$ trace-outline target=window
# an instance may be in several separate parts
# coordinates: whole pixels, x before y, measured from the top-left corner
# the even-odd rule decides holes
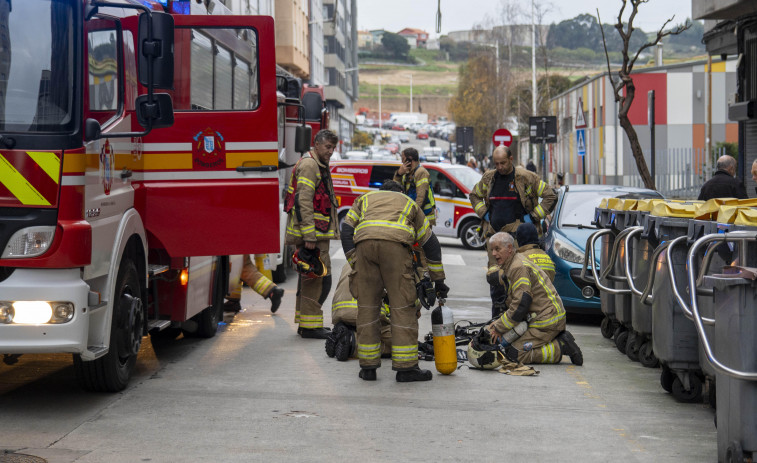
[[[429,182],[435,196],[452,197],[465,197],[452,181],[444,174],[434,169],[428,169],[429,173]],[[441,194],[443,190],[446,194]]]
[[[398,166],[389,166],[373,165],[372,170],[369,182],[369,187],[374,188],[380,188],[387,179],[391,180],[398,168]]]
[[[252,29],[212,29],[192,29],[191,49],[190,98],[192,110],[248,110],[257,108],[259,97],[258,86],[257,35]],[[177,84],[177,89],[185,87]]]
[[[118,35],[115,29],[97,30],[88,33],[88,70],[89,92],[89,108],[94,111],[108,111],[115,112],[119,107],[119,90]]]

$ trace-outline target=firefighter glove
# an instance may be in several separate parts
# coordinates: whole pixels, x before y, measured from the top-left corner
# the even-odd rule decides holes
[[[446,299],[450,289],[444,282],[444,280],[439,280],[435,282],[435,287],[436,293],[438,298],[442,299]]]

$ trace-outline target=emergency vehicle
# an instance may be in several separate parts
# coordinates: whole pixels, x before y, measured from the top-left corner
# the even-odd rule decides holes
[[[467,249],[484,249],[484,243],[478,234],[480,219],[475,213],[468,198],[470,191],[481,178],[481,174],[466,166],[441,163],[420,163],[428,170],[436,204],[436,224],[432,229],[437,236],[459,238]],[[330,167],[335,193],[339,206],[339,216],[340,225],[356,198],[366,192],[378,190],[385,180],[391,179],[402,163],[393,161],[352,160],[354,161],[331,161]]]
[[[213,15],[194,1],[157,2],[150,0],[25,0],[0,4],[0,182],[0,354],[72,353],[77,377],[85,389],[116,392],[127,386],[144,335],[178,331],[205,337],[214,336],[230,278],[238,277],[241,263],[230,263],[230,255],[278,252],[279,228],[276,73],[273,18],[229,15],[217,4]]]

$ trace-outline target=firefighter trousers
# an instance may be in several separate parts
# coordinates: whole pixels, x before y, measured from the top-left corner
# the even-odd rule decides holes
[[[322,240],[315,243],[320,252],[320,258],[327,269],[327,276],[320,278],[309,278],[299,275],[298,285],[295,308],[295,323],[298,323],[300,328],[307,329],[323,328],[323,316],[322,305],[331,290],[332,272],[329,251],[329,240]]]
[[[257,293],[265,298],[269,297],[272,291],[276,286],[272,281],[262,274],[252,260],[250,254],[245,254],[243,260],[243,266],[240,279]],[[232,283],[232,289],[228,300],[241,300],[241,285],[240,280]]]
[[[560,363],[562,354],[558,341],[555,339],[558,334],[566,328],[564,319],[554,325],[547,327],[531,327],[518,339],[511,345],[519,350],[518,357],[518,361],[524,364],[553,364]]]
[[[386,288],[390,306],[392,366],[394,370],[406,370],[415,368],[418,363],[418,323],[416,315],[416,294],[411,253],[407,247],[398,242],[383,240],[365,240],[357,243],[355,265],[350,275],[350,290],[358,301],[357,330],[358,357],[361,368],[378,368],[381,364],[381,330],[380,315],[383,292]]]

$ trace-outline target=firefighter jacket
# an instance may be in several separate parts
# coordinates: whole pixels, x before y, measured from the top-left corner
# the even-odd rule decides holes
[[[412,199],[413,199],[426,216],[432,226],[435,225],[436,210],[434,197],[432,188],[430,188],[429,178],[430,176],[428,170],[419,165],[414,170],[403,175],[395,172],[393,179],[402,185],[404,192]]]
[[[348,260],[354,258],[354,245],[364,240],[379,240],[394,241],[405,245],[408,249],[408,258],[411,258],[412,245],[417,242],[424,248],[430,275],[433,281],[445,279],[441,258],[441,250],[428,222],[425,216],[415,202],[405,194],[389,191],[375,191],[364,194],[357,199],[346,216],[345,225],[354,230],[354,237],[348,247],[345,247]],[[432,237],[437,249],[429,253],[425,246]],[[343,236],[343,247],[346,242]]]
[[[555,206],[557,197],[553,189],[532,172],[520,167],[515,167],[515,175],[514,184],[524,208],[532,218],[535,224],[540,222]],[[474,187],[469,195],[469,199],[477,215],[482,219],[491,208],[490,194],[497,170],[493,169],[487,171]],[[488,236],[500,230],[495,230],[486,222],[484,235]],[[541,204],[538,198],[542,198]]]
[[[520,246],[517,252],[521,254],[544,271],[552,282],[554,282],[555,274],[555,265],[548,254],[547,254],[536,244],[527,244],[529,245]]]
[[[285,243],[298,245],[305,241],[312,242],[339,238],[337,214],[337,206],[334,201],[335,197],[328,166],[323,164],[311,154],[299,160],[293,169],[285,198],[285,210],[288,214],[286,232]]]
[[[507,332],[523,320],[527,320],[530,313],[533,314],[528,327],[545,328],[560,325],[564,328],[566,315],[562,301],[555,288],[545,273],[536,265],[519,253],[514,253],[509,262],[505,262],[501,267],[500,276],[501,282],[507,286],[509,283],[507,302],[507,309],[493,325],[497,332],[501,334]]]
[[[358,308],[357,301],[350,292],[349,277],[352,268],[348,263],[343,266],[334,294],[332,301],[332,322],[335,326],[338,322],[342,322],[351,326],[356,326],[357,314]],[[380,311],[380,319],[382,327],[390,325],[390,308],[385,299],[382,304]]]

